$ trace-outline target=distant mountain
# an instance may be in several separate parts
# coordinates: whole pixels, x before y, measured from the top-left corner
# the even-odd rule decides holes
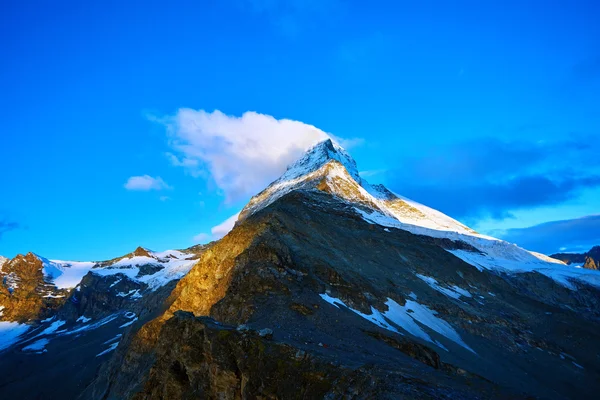
[[[159,253],[142,248],[110,261],[82,263],[50,260],[31,254],[16,257],[2,267],[0,342],[0,398],[163,399],[201,398],[238,399],[456,399],[595,398],[600,386],[600,272],[576,267],[479,233],[448,216],[362,179],[350,154],[330,140],[310,148],[284,175],[250,200],[229,235],[207,246]]]
[[[576,266],[591,270],[600,270],[600,246],[595,246],[586,253],[559,253],[551,255],[550,257],[560,260],[564,262],[569,265]]]

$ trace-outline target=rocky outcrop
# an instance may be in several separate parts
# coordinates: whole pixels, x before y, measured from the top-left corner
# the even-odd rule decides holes
[[[43,318],[49,315],[64,303],[68,291],[56,289],[53,285],[45,281],[42,261],[31,252],[26,255],[17,255],[14,259],[5,262],[0,271],[0,306],[2,310],[0,320],[23,322]]]
[[[596,270],[600,269],[600,260],[596,260],[590,256],[587,256],[584,264],[583,267],[584,268],[592,270]]]
[[[600,268],[600,246],[594,246],[591,250],[586,253],[586,258],[583,267],[584,268],[592,270],[599,270]]]
[[[600,270],[600,246],[593,246],[588,252],[584,253],[559,253],[551,255],[550,257],[560,260],[568,264],[580,264],[583,268],[591,270]]]

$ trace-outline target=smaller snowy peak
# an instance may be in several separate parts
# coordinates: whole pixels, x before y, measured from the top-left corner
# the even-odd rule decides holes
[[[43,279],[46,284],[52,285],[57,289],[71,289],[76,287],[87,273],[92,273],[104,276],[122,274],[133,280],[145,283],[152,289],[159,287],[174,279],[179,279],[188,272],[198,259],[202,251],[197,249],[192,251],[182,250],[169,250],[161,252],[154,252],[143,247],[139,247],[132,252],[120,257],[106,261],[99,262],[91,261],[75,261],[53,260],[31,253],[24,255],[18,255],[12,260],[6,260],[4,271],[0,267],[0,275],[4,277],[5,285],[14,290],[18,285],[24,270],[41,270]]]
[[[136,248],[132,254],[132,255],[137,256],[144,256],[149,257],[151,256],[151,252],[147,249],[140,246]]]

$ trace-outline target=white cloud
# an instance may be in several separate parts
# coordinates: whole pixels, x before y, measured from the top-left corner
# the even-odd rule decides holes
[[[163,202],[167,201],[171,199],[169,196],[161,196],[160,195],[159,200]]]
[[[229,116],[219,111],[209,112],[184,108],[171,117],[152,119],[166,124],[169,136],[169,143],[174,153],[167,153],[172,164],[183,167],[194,176],[201,176],[204,171],[208,172],[225,197],[227,203],[246,198],[257,193],[282,174],[288,165],[300,157],[302,153],[316,143],[330,137],[344,145],[344,141],[336,138],[313,126],[297,121],[276,118],[254,112],[245,112],[241,117]],[[347,143],[357,143],[351,140]]]
[[[223,237],[232,230],[239,215],[239,211],[221,223],[211,228],[211,234],[201,233],[193,237],[193,242],[207,242],[211,240],[217,240]]]
[[[155,178],[148,175],[144,175],[142,176],[133,176],[128,179],[124,186],[127,190],[144,191],[156,190],[171,189],[171,188],[162,178],[158,177]]]
[[[363,178],[370,178],[384,173],[388,171],[385,169],[374,169],[376,170],[371,170],[359,171],[359,175]]]
[[[227,219],[220,224],[215,226],[211,229],[211,233],[214,238],[218,239],[224,236],[232,230],[239,216],[239,212],[238,212]]]
[[[193,239],[194,243],[206,243],[210,241],[211,240],[211,236],[209,234],[205,233],[201,233],[199,234],[194,236]]]

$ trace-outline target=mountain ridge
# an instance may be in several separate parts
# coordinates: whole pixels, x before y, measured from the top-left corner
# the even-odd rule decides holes
[[[600,270],[600,246],[593,246],[590,250],[584,253],[557,253],[550,256],[551,257],[562,261],[568,264],[573,266],[580,267],[591,270]]]

